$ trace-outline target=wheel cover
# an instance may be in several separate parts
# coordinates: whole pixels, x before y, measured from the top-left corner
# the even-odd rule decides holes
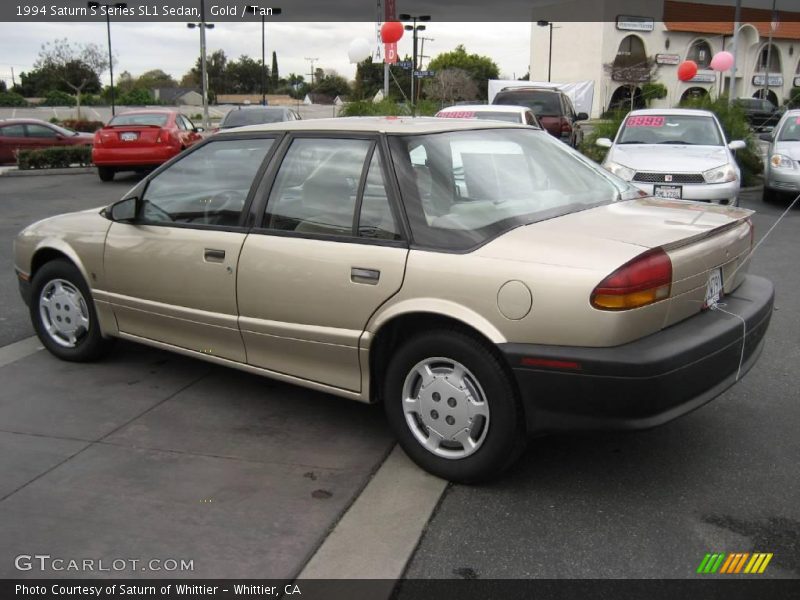
[[[65,348],[74,348],[88,335],[90,324],[88,306],[81,292],[74,284],[62,279],[54,279],[45,284],[39,296],[39,312],[42,325],[52,341]]]
[[[403,409],[406,422],[413,435],[424,448],[439,457],[450,459],[462,459],[476,452],[485,441],[489,426],[489,406],[484,393],[476,377],[463,365],[457,361],[442,357],[432,357],[419,362],[410,370],[405,379],[402,392]]]

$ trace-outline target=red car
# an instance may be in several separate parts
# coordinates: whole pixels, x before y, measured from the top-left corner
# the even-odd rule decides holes
[[[4,163],[17,162],[16,153],[22,149],[37,149],[55,146],[62,146],[79,145],[92,146],[93,136],[89,133],[81,133],[40,120],[34,119],[6,119],[0,121],[0,164]]]
[[[202,139],[200,133],[204,129],[196,127],[187,117],[176,111],[168,110],[140,110],[119,114],[112,118],[107,125],[95,133],[92,155],[93,162],[98,168],[99,178],[103,181],[111,181],[117,171],[136,170],[145,170],[156,167]]]

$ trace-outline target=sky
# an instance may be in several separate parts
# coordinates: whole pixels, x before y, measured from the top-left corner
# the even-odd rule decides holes
[[[285,22],[267,24],[266,34],[267,64],[271,62],[271,51],[276,50],[281,77],[293,73],[303,74],[308,81],[309,63],[305,58],[319,58],[314,67],[335,71],[349,79],[355,76],[355,65],[350,64],[347,55],[348,47],[354,38],[361,37],[370,41],[377,39],[375,23],[346,23],[332,22],[310,23]],[[125,70],[135,76],[151,69],[161,69],[179,80],[193,65],[199,55],[199,34],[197,29],[190,30],[182,23],[151,22],[112,23],[112,45],[115,58],[115,76]],[[527,72],[530,53],[530,23],[443,23],[429,22],[423,35],[434,40],[425,42],[424,54],[432,57],[464,44],[468,52],[489,56],[497,63],[503,78],[519,78]],[[0,22],[0,76],[10,87],[12,66],[17,75],[32,68],[43,43],[65,37],[76,43],[95,43],[107,50],[106,27],[104,22],[56,23],[52,22],[30,23]],[[236,59],[244,53],[259,61],[261,54],[261,23],[220,22],[207,32],[207,54],[221,48],[229,59]],[[399,43],[399,55],[411,54],[411,35],[407,32]],[[102,79],[107,84],[110,77],[107,70]]]

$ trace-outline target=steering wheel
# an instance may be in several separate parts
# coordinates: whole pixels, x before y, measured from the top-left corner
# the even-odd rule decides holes
[[[221,213],[227,210],[232,210],[239,213],[244,205],[246,197],[240,190],[227,190],[218,193],[209,198],[205,203],[204,210],[204,217],[203,222],[207,224],[213,224],[218,217],[219,219]]]

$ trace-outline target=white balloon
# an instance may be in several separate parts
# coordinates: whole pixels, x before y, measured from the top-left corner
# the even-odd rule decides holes
[[[363,38],[355,38],[350,44],[348,52],[349,61],[352,64],[360,62],[364,60],[372,55],[372,48],[367,40]]]

